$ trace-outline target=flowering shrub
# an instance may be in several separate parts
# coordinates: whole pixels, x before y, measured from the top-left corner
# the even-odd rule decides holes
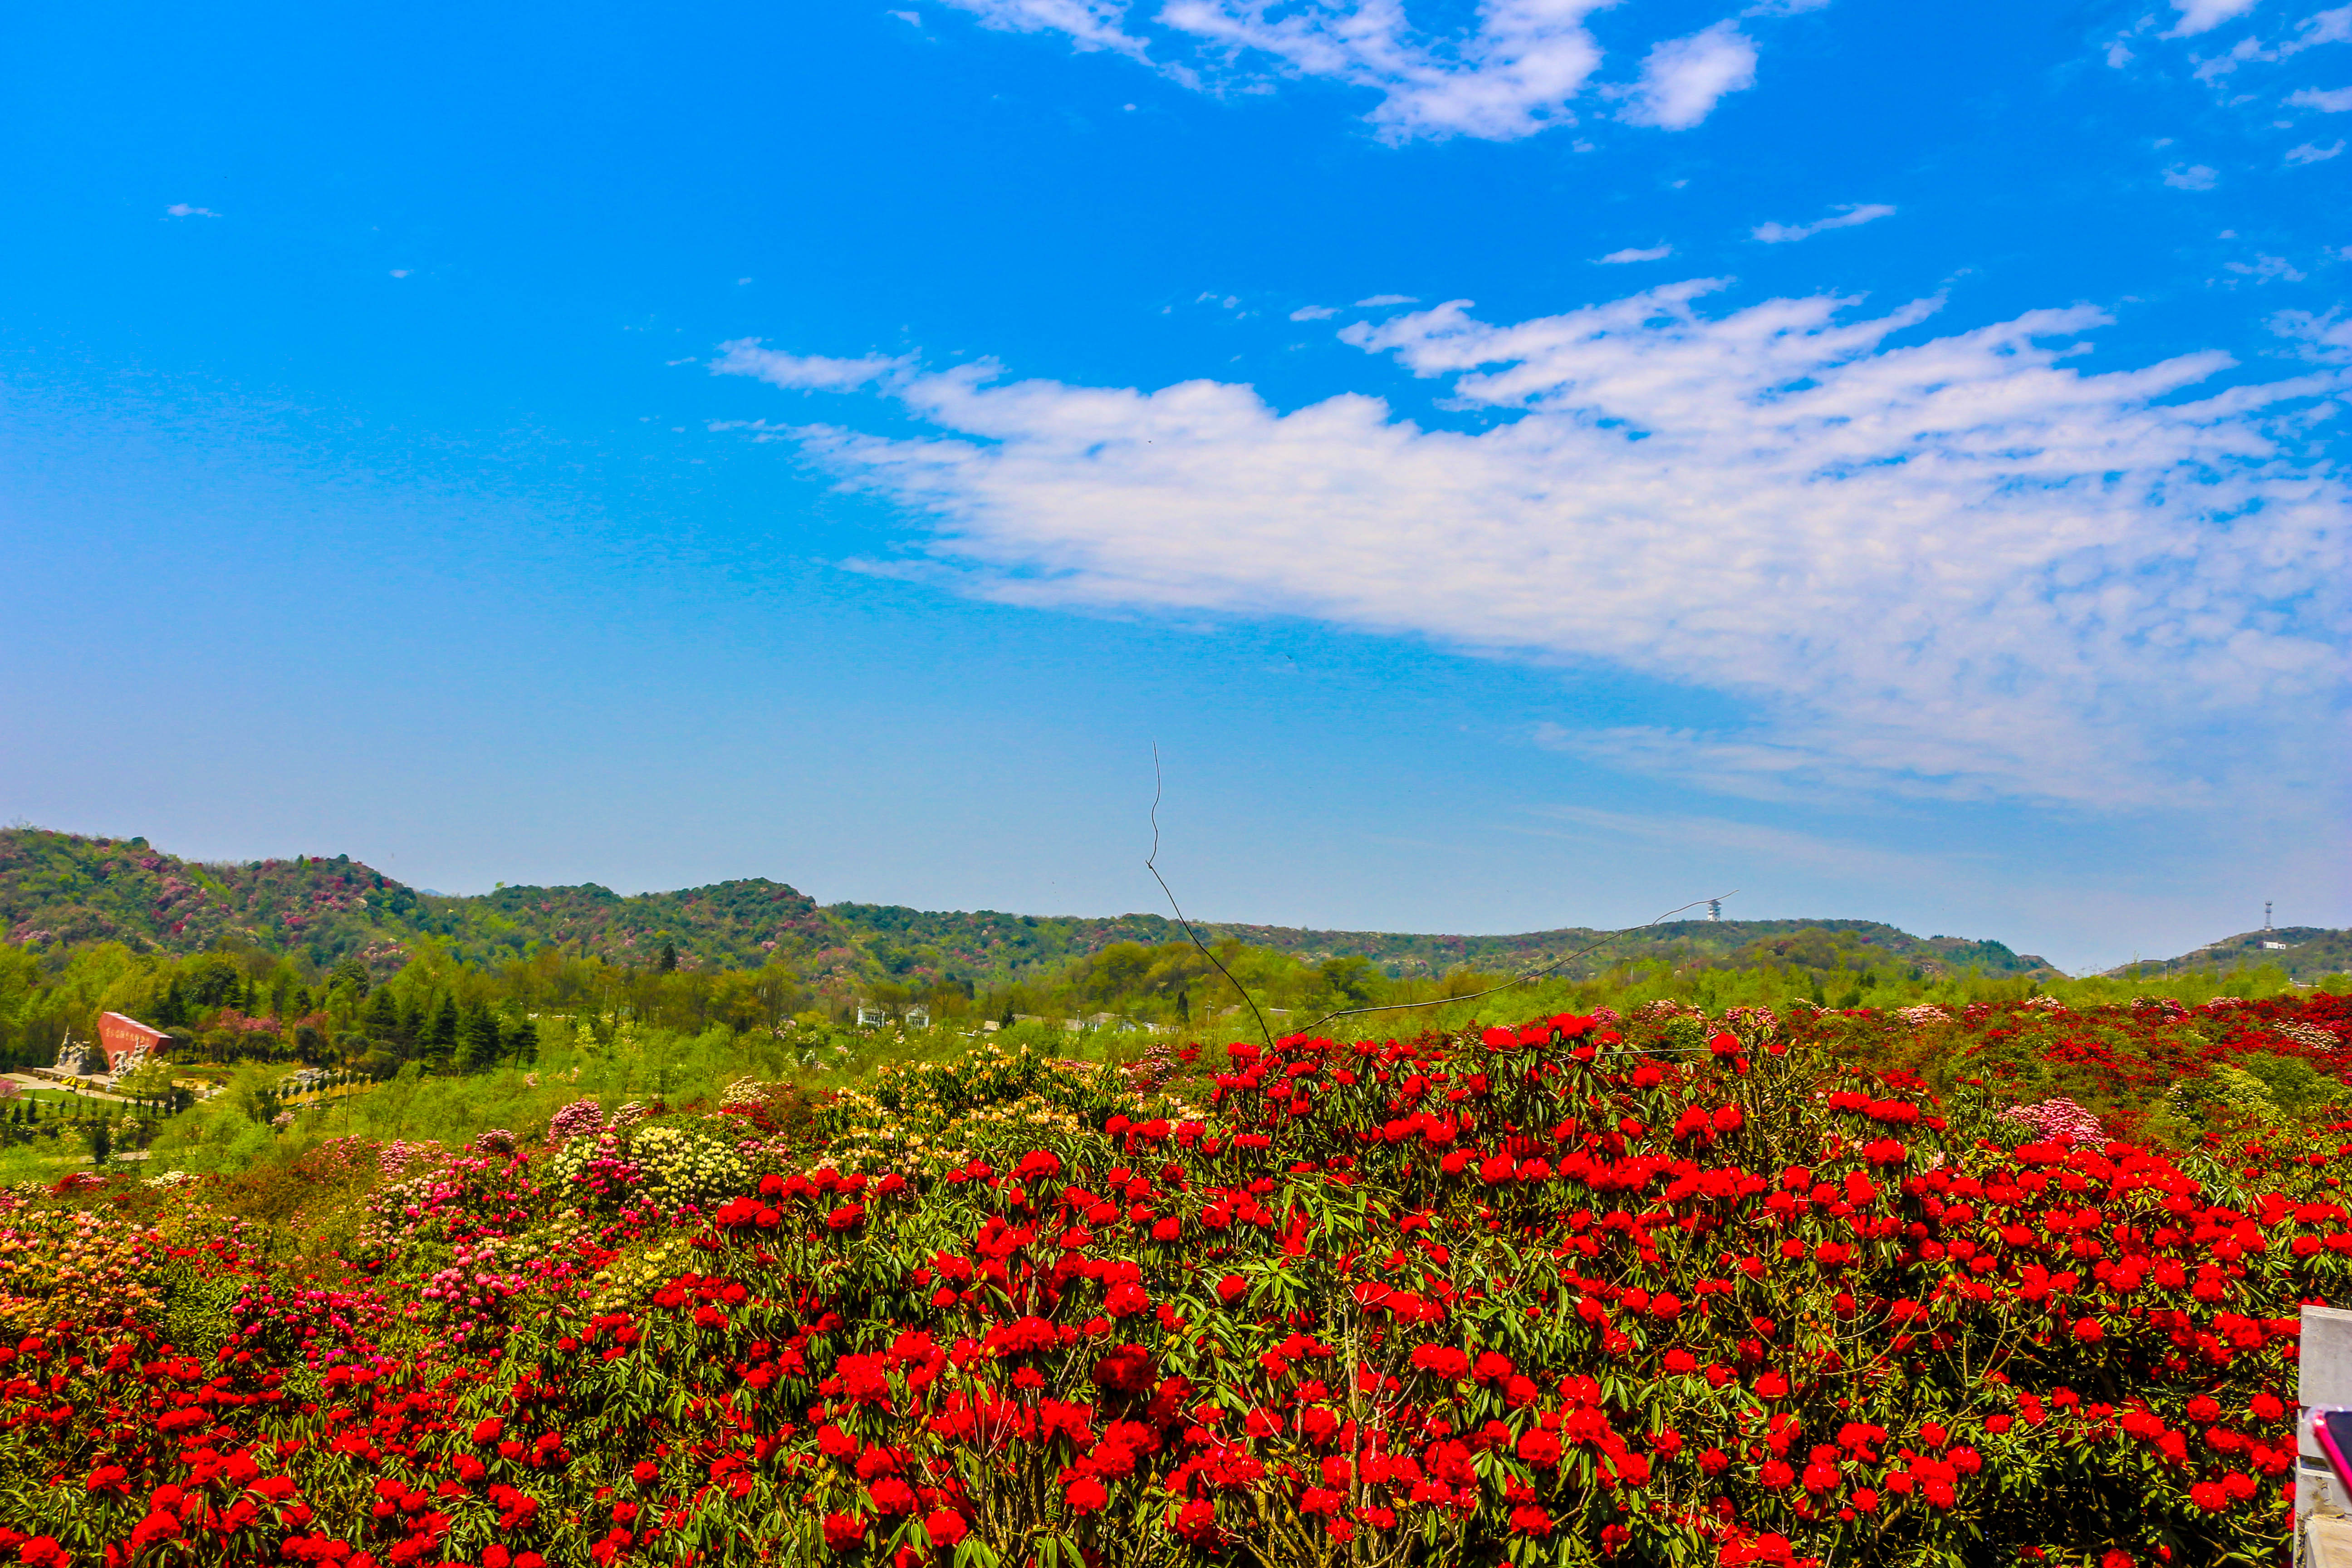
[[[584,1098],[563,1105],[552,1116],[548,1132],[548,1142],[552,1144],[562,1144],[575,1137],[602,1131],[605,1120],[601,1104],[593,1098]]]
[[[576,1135],[544,1163],[461,1156],[373,1194],[370,1284],[293,1288],[236,1245],[175,1247],[179,1265],[236,1285],[234,1338],[201,1361],[163,1340],[149,1302],[107,1298],[0,1352],[0,1560],[152,1568],[169,1563],[522,1567],[746,1563],[1087,1564],[2039,1562],[2182,1565],[2274,1559],[2284,1542],[2297,1304],[2342,1298],[2352,1269],[2346,1124],[2279,1117],[2178,1155],[2122,1141],[2079,1142],[2045,1104],[2011,1120],[1974,1089],[1939,1103],[1909,1070],[1850,1066],[1852,1034],[1812,1018],[1708,1029],[1677,1010],[1620,1021],[1576,1016],[1402,1043],[1233,1045],[1191,1115],[1097,1076],[997,1054],[884,1079],[833,1131],[846,1144],[887,1117],[957,1144],[899,1168],[761,1168],[774,1147],[669,1121]],[[660,1133],[733,1153],[736,1189],[700,1213],[649,1199]],[[610,1201],[582,1178],[602,1160],[636,1168]],[[2242,1009],[2167,1024],[2240,1038]],[[90,1210],[94,1234],[136,1236],[131,1220]],[[1882,1024],[1896,1038],[1984,1026]],[[2335,1035],[2326,997],[2298,1016]]]
[[[2019,1123],[2035,1138],[2047,1142],[2063,1140],[2068,1146],[2102,1147],[2108,1140],[2097,1118],[2070,1099],[2059,1097],[2028,1105],[2014,1106],[2000,1113],[2002,1119]]]
[[[721,1125],[662,1123],[635,1129],[629,1142],[630,1153],[638,1165],[646,1196],[665,1210],[711,1207],[747,1188],[751,1172],[737,1148],[733,1130]]]

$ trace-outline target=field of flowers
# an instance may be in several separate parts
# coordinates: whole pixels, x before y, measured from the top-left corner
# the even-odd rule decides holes
[[[250,1184],[163,1178],[8,1194],[0,1242],[0,1558],[41,1567],[287,1563],[373,1568],[789,1563],[990,1565],[1540,1563],[2245,1563],[2280,1561],[2287,1536],[2297,1305],[2352,1296],[2351,1142],[2332,1104],[2352,1057],[2352,1001],[2325,997],[2056,1016],[2029,1003],[1977,1016],[1572,1015],[1411,1040],[1187,1047],[1120,1070],[998,1052],[891,1071],[813,1109],[782,1086],[740,1083],[718,1105],[673,1112],[578,1102],[533,1136],[486,1129],[470,1148],[332,1142],[278,1176],[260,1224]],[[2193,1091],[2123,1082],[2152,1061]]]

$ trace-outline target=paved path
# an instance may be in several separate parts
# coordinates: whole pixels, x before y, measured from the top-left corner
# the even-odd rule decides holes
[[[79,1098],[102,1100],[123,1103],[132,1103],[127,1097],[95,1089],[85,1085],[69,1085],[20,1072],[10,1072],[1,1076],[23,1088],[70,1091]]]

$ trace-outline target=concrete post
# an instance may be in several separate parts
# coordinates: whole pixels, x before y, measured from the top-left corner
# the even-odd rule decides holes
[[[2302,1307],[2297,1399],[2305,1411],[2298,1411],[2295,1507],[2298,1522],[2315,1510],[2326,1513],[2352,1514],[2352,1501],[2310,1430],[2309,1406],[2352,1406],[2352,1310],[2306,1305]]]

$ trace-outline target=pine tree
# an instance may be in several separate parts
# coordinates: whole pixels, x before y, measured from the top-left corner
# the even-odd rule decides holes
[[[519,1065],[527,1066],[536,1064],[539,1056],[540,1043],[538,1025],[534,1020],[525,1018],[511,1026],[505,1036],[504,1049]]]
[[[678,955],[674,942],[665,940],[656,966],[657,972],[667,973],[675,972],[677,968]]]
[[[423,1055],[437,1064],[446,1064],[454,1054],[457,1043],[460,1016],[454,996],[444,995],[425,1028],[420,1044]]]
[[[369,996],[362,1020],[364,1032],[372,1038],[382,1040],[397,1037],[401,1033],[402,1020],[398,1005],[389,991],[378,990]]]
[[[477,1003],[466,1010],[458,1026],[458,1068],[464,1071],[477,1071],[490,1066],[499,1055],[499,1032],[497,1021],[485,1004]]]

